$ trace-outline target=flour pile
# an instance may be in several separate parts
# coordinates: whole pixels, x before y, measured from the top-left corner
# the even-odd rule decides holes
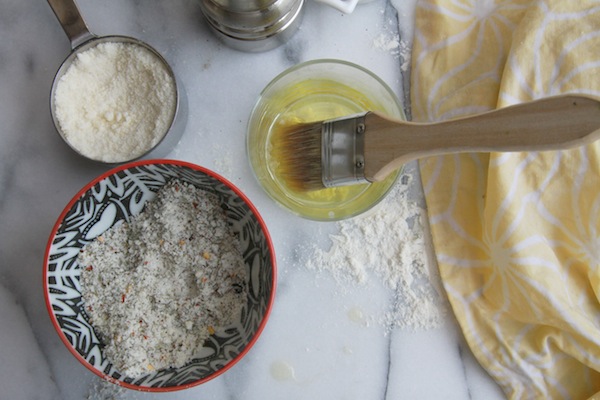
[[[408,195],[412,176],[405,174],[375,211],[364,216],[338,222],[339,232],[330,236],[332,244],[330,249],[326,251],[314,246],[306,262],[307,267],[312,270],[329,272],[341,287],[364,284],[373,277],[383,280],[384,285],[394,292],[394,302],[384,314],[378,317],[378,321],[390,330],[395,328],[418,329],[429,329],[441,326],[447,311],[446,300],[441,291],[436,265],[426,238],[425,210],[415,202],[410,200]]]

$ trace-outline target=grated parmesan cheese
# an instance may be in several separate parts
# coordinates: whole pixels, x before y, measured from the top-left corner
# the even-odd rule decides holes
[[[91,322],[106,346],[104,352],[120,372],[133,378],[162,368],[182,366],[198,353],[208,337],[237,319],[247,297],[247,276],[238,238],[232,232],[216,196],[174,179],[164,186],[153,201],[148,203],[144,211],[129,222],[115,226],[84,247],[78,257],[81,273],[81,288],[85,309]]]
[[[140,45],[129,43],[104,42],[80,53],[57,83],[55,94],[55,115],[67,142],[86,157],[105,162],[120,162],[139,157],[156,145],[168,130],[176,109],[176,92],[175,83],[167,68],[155,54]]]

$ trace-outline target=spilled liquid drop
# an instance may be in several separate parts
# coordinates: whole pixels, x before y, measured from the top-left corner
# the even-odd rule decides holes
[[[350,309],[347,314],[348,318],[353,322],[360,324],[364,322],[364,314],[362,310],[356,307]]]
[[[295,372],[293,366],[288,363],[284,361],[276,361],[271,364],[270,369],[271,376],[275,379],[279,381],[287,381],[289,380],[296,381]]]

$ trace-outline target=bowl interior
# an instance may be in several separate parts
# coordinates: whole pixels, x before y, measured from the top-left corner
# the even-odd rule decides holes
[[[253,344],[265,325],[274,297],[276,271],[274,255],[269,235],[260,216],[244,195],[216,174],[197,166],[180,162],[163,162],[139,162],[112,170],[89,184],[69,203],[58,220],[48,243],[44,276],[45,293],[48,310],[60,337],[74,355],[87,367],[100,376],[123,386],[144,391],[160,391],[177,390],[202,383],[225,371],[242,357]],[[210,337],[198,353],[190,356],[190,362],[183,367],[166,369],[133,379],[120,373],[103,354],[103,345],[86,315],[80,289],[80,268],[76,260],[80,249],[86,244],[121,220],[127,220],[142,211],[146,202],[154,198],[157,191],[167,182],[174,177],[218,196],[234,233],[239,236],[248,278],[248,298],[242,310],[239,321]]]

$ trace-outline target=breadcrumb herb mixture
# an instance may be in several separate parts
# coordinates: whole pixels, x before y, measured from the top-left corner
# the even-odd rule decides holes
[[[84,247],[78,257],[81,273],[81,289],[86,312],[105,345],[105,354],[121,372],[130,377],[137,377],[161,368],[182,366],[196,354],[207,338],[220,328],[229,325],[237,319],[247,297],[247,276],[238,238],[232,232],[216,196],[177,180],[172,180],[159,191],[155,199],[147,204],[145,210],[129,222],[115,226]]]

